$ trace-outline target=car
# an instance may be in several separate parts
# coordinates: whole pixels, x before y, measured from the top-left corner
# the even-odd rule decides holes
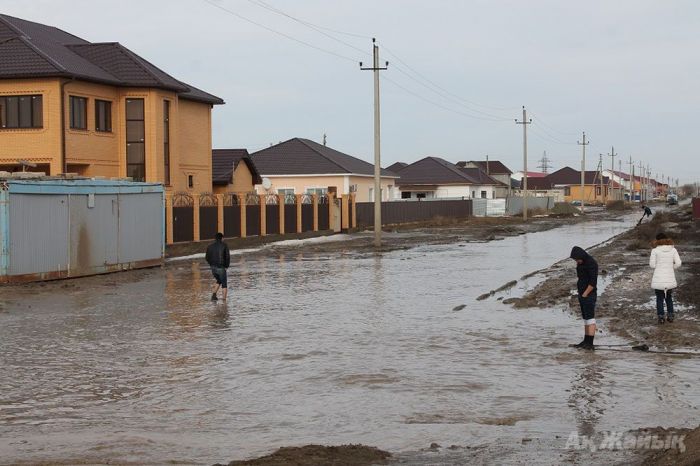
[[[678,199],[676,194],[669,194],[667,197],[667,204],[670,205],[677,205],[678,203]]]

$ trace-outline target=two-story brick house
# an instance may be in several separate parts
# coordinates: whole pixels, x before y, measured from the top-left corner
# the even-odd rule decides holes
[[[212,190],[211,133],[211,112],[213,105],[224,104],[223,100],[174,78],[118,43],[92,43],[53,27],[0,14],[0,171],[17,171],[24,160],[37,167],[29,168],[52,175],[71,172],[86,176],[131,177],[136,181],[163,182],[170,191],[188,190],[207,191]]]

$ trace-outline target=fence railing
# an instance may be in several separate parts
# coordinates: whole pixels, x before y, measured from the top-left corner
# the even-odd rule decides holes
[[[472,216],[472,200],[432,200],[428,202],[381,202],[381,209],[382,221],[383,225],[406,223],[431,220],[437,217],[466,218]],[[363,202],[356,205],[356,224],[361,227],[374,226],[374,202]]]
[[[166,193],[166,244],[213,239],[217,232],[222,232],[226,238],[240,237],[293,234],[314,231],[334,230],[338,231],[356,227],[355,216],[355,194],[344,196],[338,199],[332,193],[327,195],[305,194],[284,194],[227,193],[221,194],[176,192],[178,193]]]

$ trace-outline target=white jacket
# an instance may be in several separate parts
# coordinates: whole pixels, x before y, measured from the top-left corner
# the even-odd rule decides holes
[[[650,267],[654,269],[651,286],[653,289],[662,290],[672,289],[677,287],[677,282],[675,276],[674,270],[681,266],[681,260],[676,249],[671,245],[660,245],[653,249],[650,256]]]

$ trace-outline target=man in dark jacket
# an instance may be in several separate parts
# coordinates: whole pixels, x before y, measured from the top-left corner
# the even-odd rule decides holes
[[[647,217],[651,218],[652,214],[652,212],[650,208],[644,204],[643,203],[641,207],[644,212],[637,225],[640,225],[644,219],[646,217]]]
[[[577,265],[576,269],[578,279],[577,284],[578,298],[584,322],[584,340],[575,346],[584,349],[594,349],[593,341],[596,329],[595,312],[595,308],[597,297],[597,288],[598,266],[597,262],[582,248],[576,246],[572,248],[570,257],[576,261]]]
[[[207,262],[211,268],[212,273],[216,281],[211,298],[212,301],[216,301],[219,288],[222,288],[222,296],[225,301],[227,298],[227,269],[230,264],[230,252],[228,247],[223,241],[223,233],[217,232],[215,238],[215,242],[211,243],[207,248],[205,257]]]

